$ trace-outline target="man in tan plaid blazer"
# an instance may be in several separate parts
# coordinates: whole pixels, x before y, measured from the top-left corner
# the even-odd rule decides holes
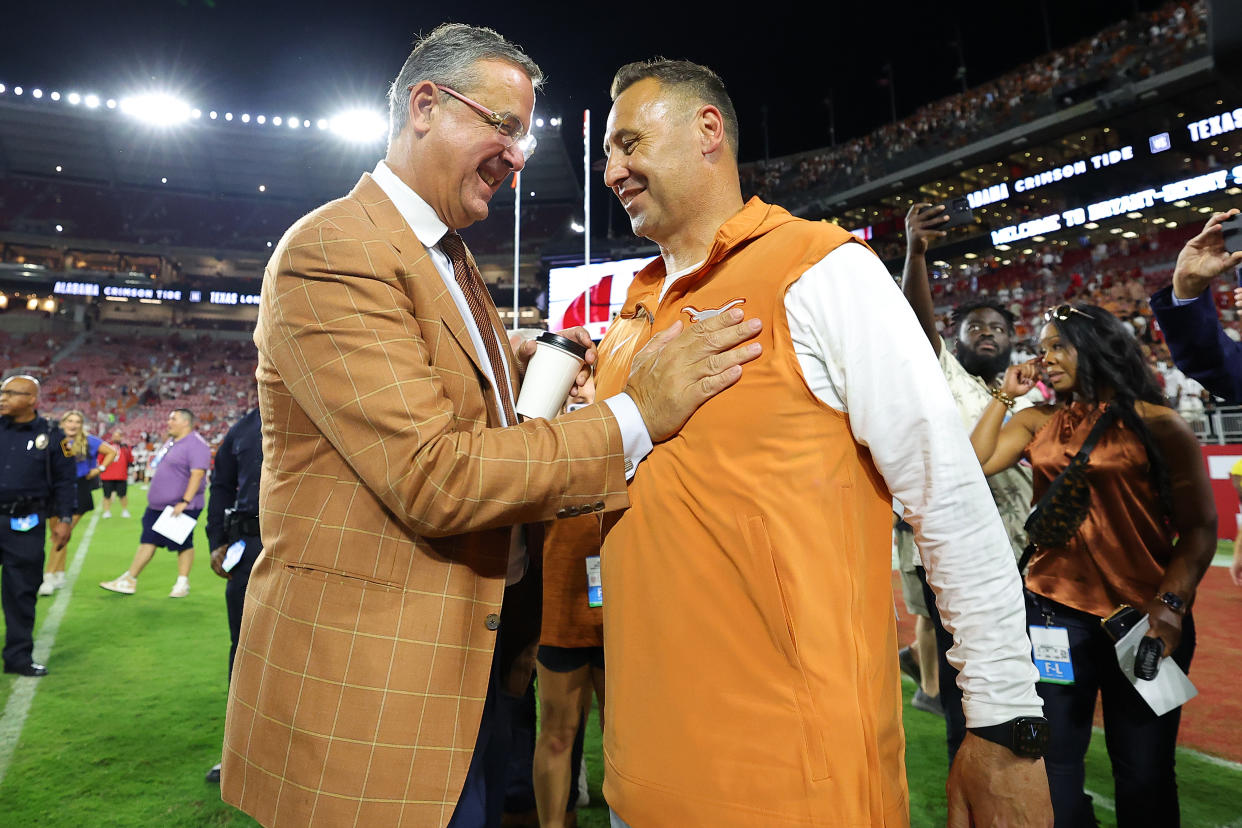
[[[505,756],[496,648],[530,610],[501,602],[506,582],[521,576],[524,559],[512,543],[514,524],[626,508],[626,477],[652,444],[674,433],[703,401],[735,382],[758,347],[738,345],[758,331],[738,313],[662,333],[638,358],[625,393],[554,420],[513,423],[507,410],[533,347],[512,352],[490,299],[476,316],[446,252],[452,231],[486,217],[488,202],[510,172],[523,167],[539,69],[525,54],[491,30],[449,24],[420,40],[392,87],[388,156],[347,195],[305,216],[284,235],[265,272],[256,338],[265,453],[259,506],[265,551],[251,575],[229,700],[222,772],[222,796],[268,826],[492,826],[499,821]],[[504,641],[506,651],[521,650],[526,641]],[[589,345],[584,329],[566,333]],[[514,683],[524,688],[532,664]]]

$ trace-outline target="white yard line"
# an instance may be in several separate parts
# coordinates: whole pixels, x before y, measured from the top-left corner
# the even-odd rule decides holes
[[[94,511],[91,519],[80,539],[66,578],[66,584],[59,592],[46,616],[34,645],[33,660],[40,663],[47,663],[61,622],[66,613],[76,579],[81,569],[100,516],[99,511]],[[13,688],[0,719],[0,785],[2,785],[13,757],[36,691],[40,683],[48,678],[18,677],[13,678]]]

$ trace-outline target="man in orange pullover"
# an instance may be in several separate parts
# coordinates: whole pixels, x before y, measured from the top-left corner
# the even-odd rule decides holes
[[[600,349],[599,394],[612,393],[624,384],[632,356],[660,328],[740,310],[763,321],[762,352],[728,396],[705,403],[675,436],[656,445],[630,481],[630,508],[608,528],[603,550],[605,641],[608,662],[605,791],[617,826],[887,826],[908,824],[889,542],[891,500],[905,504],[947,627],[957,636],[950,658],[960,669],[969,728],[950,776],[949,817],[952,825],[1051,825],[1041,740],[1046,736],[1025,629],[1020,583],[1004,530],[939,368],[908,305],[874,254],[840,227],[797,219],[779,207],[742,199],[737,172],[737,117],[722,83],[711,70],[687,62],[661,60],[624,66],[616,75],[605,141],[607,182],[630,217],[633,231],[659,244],[661,256],[636,276],[625,307]]]

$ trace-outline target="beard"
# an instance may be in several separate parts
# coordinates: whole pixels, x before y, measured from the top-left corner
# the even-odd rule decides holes
[[[979,377],[990,385],[996,377],[1004,372],[1010,364],[1012,349],[1007,348],[991,356],[981,355],[970,348],[959,342],[957,357],[963,368],[969,373]]]

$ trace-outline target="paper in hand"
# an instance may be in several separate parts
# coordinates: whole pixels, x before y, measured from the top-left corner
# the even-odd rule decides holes
[[[177,544],[183,544],[192,531],[195,525],[195,518],[185,514],[175,514],[173,506],[167,506],[153,524],[152,529]]]
[[[1140,640],[1149,630],[1149,618],[1145,616],[1115,644],[1116,652],[1122,671],[1156,715],[1162,715],[1178,707],[1197,695],[1197,690],[1179,666],[1169,657],[1161,658],[1155,680],[1144,680],[1136,677],[1134,671],[1135,658]]]

